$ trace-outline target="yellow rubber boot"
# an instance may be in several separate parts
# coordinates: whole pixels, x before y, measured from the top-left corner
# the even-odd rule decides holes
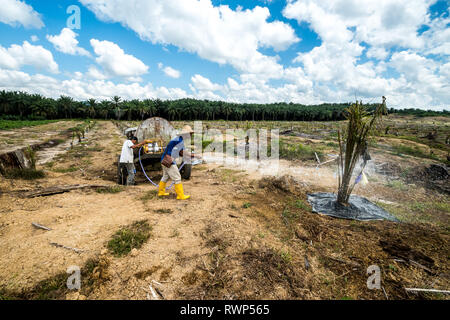
[[[159,196],[169,196],[169,193],[166,192],[166,183],[161,181],[159,185],[158,197]]]
[[[184,195],[184,192],[182,184],[180,183],[175,185],[175,190],[177,194],[177,200],[185,200],[190,198],[190,196],[188,195]]]

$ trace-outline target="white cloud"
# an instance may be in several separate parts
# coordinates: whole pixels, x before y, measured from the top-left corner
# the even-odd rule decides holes
[[[374,58],[380,60],[384,60],[388,57],[389,53],[386,49],[382,48],[372,47],[367,50],[366,55],[369,58]]]
[[[89,67],[88,71],[86,74],[86,76],[92,79],[99,80],[106,80],[108,77],[105,75],[95,67],[91,66],[92,67]]]
[[[137,77],[131,76],[133,77],[129,77],[125,79],[129,82],[136,82],[136,83],[144,81],[143,80],[143,78],[141,77]]]
[[[14,0],[2,0],[1,4],[0,17],[0,22],[13,26],[22,25],[27,28],[43,28],[44,24],[40,16],[31,6],[26,4],[24,1]]]
[[[83,78],[83,74],[82,73],[77,71],[76,73],[75,71],[73,75],[74,79],[78,80],[81,80]]]
[[[36,42],[40,40],[39,39],[36,35],[32,35],[30,38],[32,42]]]
[[[179,79],[181,75],[180,71],[176,70],[169,66],[165,67],[164,66],[162,63],[159,63],[158,66],[159,69],[163,71],[166,75],[172,78]]]
[[[450,62],[449,62],[445,64],[440,66],[440,73],[442,76],[448,78],[446,79],[450,79]]]
[[[297,90],[303,92],[311,92],[313,88],[313,82],[311,79],[307,78],[302,68],[286,68],[284,72],[284,74],[283,78],[288,81],[296,85],[297,86]]]
[[[60,34],[52,36],[47,34],[47,40],[53,44],[56,50],[67,54],[72,55],[91,56],[88,51],[78,46],[79,41],[75,38],[79,35],[68,28],[63,28]]]
[[[309,79],[316,81],[332,81],[345,82],[352,76],[352,72],[354,72],[357,59],[361,54],[364,48],[358,44],[353,42],[344,42],[340,44],[324,42],[321,46],[315,47],[312,51],[305,53],[300,53],[294,61],[302,63],[306,74]]]
[[[177,99],[190,97],[185,91],[179,88],[154,87],[149,82],[145,85],[141,85],[137,83],[126,84],[120,83],[117,84],[111,81],[79,79],[61,80],[39,74],[32,75],[19,71],[0,69],[0,90],[21,90],[32,93],[38,93],[50,97],[57,98],[62,95],[70,96],[78,100],[85,100],[90,98],[103,99],[109,100],[112,96],[120,96],[124,99],[144,99],[149,98],[172,99]]]
[[[22,65],[30,65],[43,70],[47,70],[53,73],[59,73],[58,64],[54,61],[52,53],[41,46],[37,46],[33,45],[26,41],[24,41],[22,46],[14,44],[8,49],[4,48],[0,45],[0,68],[11,69],[15,70],[19,69]]]
[[[198,74],[195,74],[191,79],[194,88],[201,91],[213,91],[220,90],[221,86],[217,84],[212,83],[209,79],[202,76]]]
[[[446,55],[450,55],[450,30],[449,26],[450,22],[450,9],[449,7],[447,17],[440,17],[433,20],[429,25],[430,29],[424,32],[421,37],[425,43],[425,53],[428,54]]]
[[[430,81],[434,77],[433,73],[436,68],[436,64],[431,60],[425,58],[415,53],[412,53],[405,51],[394,53],[390,61],[390,65],[394,67],[398,71],[410,82],[416,83],[422,81],[426,82]]]
[[[198,74],[197,74],[190,78],[192,83],[189,86],[195,98],[203,100],[223,100],[225,99],[216,92],[219,91],[223,91],[227,86],[222,86],[214,83],[209,79]]]
[[[95,13],[98,18],[105,21],[119,22],[135,31],[142,39],[163,45],[172,44],[183,50],[197,54],[202,58],[221,64],[230,64],[240,72],[263,73],[268,77],[277,76],[281,73],[283,68],[278,63],[275,57],[265,56],[257,50],[262,47],[269,47],[277,51],[286,49],[291,45],[299,41],[292,27],[285,23],[279,21],[267,22],[270,15],[269,9],[258,6],[251,10],[234,11],[225,5],[215,7],[210,0],[113,0],[107,1],[81,0],[82,3]]]
[[[448,54],[450,35],[448,25],[450,19],[441,17],[430,19],[428,8],[435,1],[421,0],[382,0],[378,1],[364,0],[307,0],[297,1],[289,0],[283,12],[285,17],[308,23],[323,42],[308,52],[302,52],[293,60],[303,67],[306,79],[313,81],[314,92],[320,92],[322,99],[349,101],[359,98],[375,98],[385,94],[391,104],[404,107],[412,106],[419,107],[448,106],[449,96],[448,84],[450,80],[443,71],[437,68],[439,64],[425,56],[431,53],[442,55]],[[361,58],[366,46],[366,54],[367,58],[376,60],[362,63]],[[424,25],[429,25],[429,30],[420,35],[417,31]],[[387,67],[395,69],[399,75],[386,76],[386,72],[392,74]]]
[[[298,84],[288,83],[278,87],[273,87],[265,80],[259,80],[252,76],[248,75],[243,75],[240,83],[232,78],[227,78],[227,84],[222,87],[221,91],[226,98],[227,101],[232,102],[268,103],[281,102],[292,102],[308,104],[318,103],[322,102],[314,92],[302,83]],[[293,74],[299,70],[289,70]],[[270,118],[268,114],[267,118]]]
[[[404,92],[408,94],[413,93],[416,97],[417,106],[426,106],[419,100],[428,100],[429,105],[447,104],[447,108],[450,100],[450,75],[448,71],[448,63],[441,66],[437,62],[414,53],[403,51],[402,52],[394,53],[389,63],[394,68],[401,73],[407,84],[405,86],[400,92]]]
[[[353,36],[353,32],[348,28],[355,28],[354,37],[359,42],[363,41],[373,46],[402,46],[408,48],[419,48],[423,46],[423,40],[417,35],[417,30],[420,26],[429,22],[428,7],[431,1],[425,0],[322,0],[306,0],[298,1],[288,0],[288,4],[282,13],[288,18],[308,22],[324,41],[349,41]]]
[[[148,67],[140,60],[131,55],[127,54],[115,43],[108,41],[100,41],[96,39],[91,39],[91,44],[97,57],[96,62],[101,65],[108,76],[116,76],[128,78],[131,77],[136,77],[148,73]]]

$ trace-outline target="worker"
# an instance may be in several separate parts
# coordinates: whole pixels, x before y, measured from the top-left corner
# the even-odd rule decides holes
[[[128,174],[127,177],[127,186],[135,185],[135,180],[134,182],[135,174],[134,158],[133,149],[139,148],[145,144],[145,141],[139,144],[138,143],[138,137],[133,136],[128,140],[126,140],[123,144],[122,150],[119,162],[120,162],[120,166],[126,166]]]
[[[161,160],[163,171],[163,176],[160,182],[158,196],[167,196],[170,194],[166,192],[166,185],[169,178],[173,180],[175,184],[175,189],[177,196],[177,200],[185,200],[190,198],[190,196],[184,194],[183,187],[181,183],[181,176],[175,161],[179,156],[185,156],[186,158],[190,156],[190,154],[184,154],[185,146],[183,141],[192,137],[194,132],[190,126],[187,125],[183,127],[181,134],[176,137],[170,141],[165,150],[161,158]],[[164,160],[168,154],[171,158],[167,157],[170,160]],[[164,163],[168,161],[170,163]]]

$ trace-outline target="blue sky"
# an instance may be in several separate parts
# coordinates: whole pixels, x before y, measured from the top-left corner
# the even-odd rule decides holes
[[[391,107],[412,107],[441,110],[450,108],[450,24],[448,0],[381,0],[376,2],[369,0],[248,0],[244,1],[224,0],[67,0],[49,1],[27,0],[5,0],[0,15],[0,89],[28,91],[54,97],[69,95],[77,99],[107,99],[116,94],[128,99],[137,98],[175,99],[184,97],[241,102],[274,102],[281,101],[311,104],[326,102],[347,102],[357,98],[366,101],[377,101],[385,94]],[[67,29],[67,9],[71,4],[80,7],[81,29]]]

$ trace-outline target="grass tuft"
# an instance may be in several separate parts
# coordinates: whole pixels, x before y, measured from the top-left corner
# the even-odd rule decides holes
[[[6,170],[5,174],[5,178],[10,179],[35,180],[45,178],[45,174],[44,171],[40,170],[32,169],[15,169],[17,168],[13,169]]]
[[[147,192],[139,199],[145,204],[150,200],[154,199],[158,199],[157,195],[158,193],[158,191],[156,190],[152,190]]]
[[[56,168],[52,169],[53,172],[58,173],[70,173],[75,172],[80,169],[75,166],[71,166],[67,168]]]
[[[130,225],[123,228],[119,230],[113,235],[112,239],[108,242],[107,247],[115,256],[120,257],[124,256],[130,253],[132,249],[137,248],[137,249],[141,248],[144,243],[150,238],[150,233],[152,229],[146,220],[137,221]]]
[[[99,193],[106,194],[106,193],[113,194],[119,193],[124,191],[124,187],[122,186],[110,186],[112,187],[101,188],[97,189],[98,194]]]
[[[303,145],[299,143],[293,144],[287,143],[280,140],[279,149],[279,154],[281,158],[289,160],[316,160],[315,152],[318,154],[319,158],[323,158],[323,154],[320,150],[315,150],[311,147],[307,145]]]
[[[306,211],[311,212],[311,207],[302,200],[299,199],[295,201],[294,206],[299,209],[305,210]]]
[[[251,206],[252,208],[252,204],[247,202],[248,203],[244,203],[242,207],[246,209],[250,208]]]
[[[394,180],[389,182],[385,185],[387,186],[394,189],[402,191],[408,191],[409,189],[410,188],[401,181],[399,180]]]

